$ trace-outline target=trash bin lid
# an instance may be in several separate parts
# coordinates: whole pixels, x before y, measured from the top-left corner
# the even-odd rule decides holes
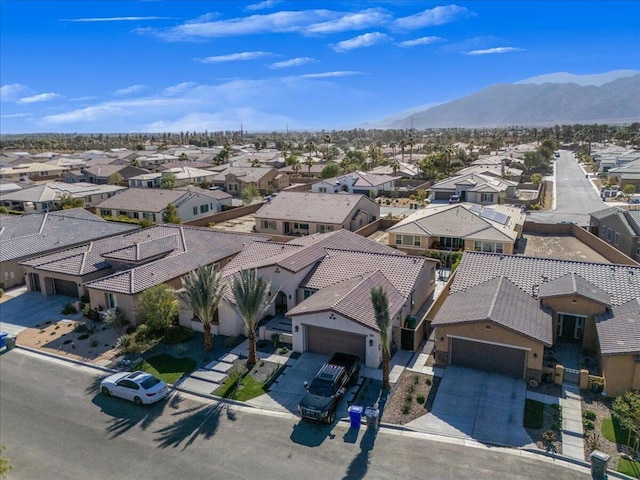
[[[595,450],[591,453],[590,457],[604,462],[608,462],[611,456],[599,450]]]
[[[0,338],[4,338],[8,336],[9,334],[6,332],[0,332]]]
[[[362,414],[363,410],[363,407],[361,406],[355,405],[351,405],[348,409],[349,413],[353,413]]]
[[[365,409],[365,416],[370,417],[377,417],[379,414],[379,410],[374,408],[373,408],[370,407]]]

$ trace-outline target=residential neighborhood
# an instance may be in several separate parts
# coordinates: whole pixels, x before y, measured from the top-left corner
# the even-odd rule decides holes
[[[59,175],[43,179],[27,174],[2,179],[0,224],[3,331],[15,336],[18,350],[47,353],[117,371],[135,362],[156,361],[162,347],[178,366],[184,356],[200,359],[171,382],[176,392],[190,392],[208,399],[240,399],[251,407],[297,416],[306,381],[336,352],[359,358],[359,377],[335,405],[335,417],[351,422],[351,406],[361,404],[380,414],[382,423],[413,431],[537,451],[552,447],[578,462],[590,459],[585,455],[591,436],[584,427],[532,430],[525,419],[533,403],[547,413],[559,404],[567,422],[589,410],[592,392],[610,400],[639,389],[640,263],[637,208],[621,194],[601,200],[597,156],[591,165],[579,153],[562,148],[542,183],[527,173],[518,148],[479,157],[438,180],[425,178],[424,163],[394,164],[392,148],[385,164],[341,173],[320,157],[308,171],[278,166],[277,153],[248,155],[248,144],[220,164],[204,149],[172,149],[172,153],[98,152],[76,154]],[[552,187],[565,166],[584,170],[581,182],[602,208],[583,212],[588,223],[541,221],[564,197]],[[208,313],[185,301],[192,275],[202,275],[205,267],[213,270],[219,298]],[[250,324],[238,287],[248,273],[253,272],[264,294],[255,322]],[[499,390],[515,392],[508,398],[487,400],[475,389],[489,381]],[[165,327],[154,331],[160,306],[167,294],[174,307]],[[373,295],[376,288],[385,294],[388,323],[382,325]],[[429,386],[422,404],[406,391],[417,381]],[[480,417],[485,400],[501,411],[486,425]],[[246,394],[246,381],[269,377],[258,393]],[[185,337],[184,344],[165,344],[168,333]],[[199,357],[203,345],[210,336],[212,353]],[[391,385],[383,408],[380,403],[385,380]],[[43,315],[45,305],[58,305],[57,310]],[[245,373],[230,387],[235,370]],[[25,320],[17,320],[15,307],[24,312]],[[14,160],[23,164],[31,158],[23,154]],[[543,440],[543,432],[554,432],[552,440]],[[253,348],[257,363],[247,365]],[[76,331],[88,330],[89,343]],[[44,319],[56,315],[61,319],[48,324]],[[100,338],[94,325],[104,325]],[[2,162],[13,163],[5,153]]]

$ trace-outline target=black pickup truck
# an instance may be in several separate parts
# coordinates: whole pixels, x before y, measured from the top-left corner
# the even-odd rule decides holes
[[[300,415],[303,419],[329,423],[333,423],[337,407],[349,387],[357,383],[360,367],[360,361],[359,356],[342,353],[335,353],[329,361],[322,366],[314,378],[310,385],[305,381],[306,393],[299,403],[298,408]]]

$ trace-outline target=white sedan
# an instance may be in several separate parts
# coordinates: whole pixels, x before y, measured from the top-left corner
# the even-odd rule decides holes
[[[168,393],[168,387],[165,382],[148,373],[140,371],[134,372],[122,372],[111,375],[100,382],[101,392],[107,396],[114,396],[133,401],[136,405],[151,404],[156,402],[166,397]]]

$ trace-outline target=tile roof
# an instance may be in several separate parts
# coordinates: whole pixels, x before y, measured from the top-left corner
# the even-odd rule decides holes
[[[243,244],[258,241],[267,241],[268,237],[253,236],[236,233],[215,231],[207,228],[190,227],[179,225],[162,225],[161,228],[175,230],[175,240],[179,242],[176,248],[163,258],[124,271],[118,272],[87,284],[88,288],[127,294],[136,294],[152,286],[180,277],[202,265],[208,265],[218,262],[236,254],[242,250]]]
[[[500,276],[491,279],[462,291],[458,291],[448,296],[432,322],[433,326],[476,322],[490,320],[508,329],[551,346],[553,341],[552,324],[552,314],[547,310],[543,309],[537,300],[522,290],[504,276]]]
[[[640,354],[640,298],[636,298],[624,304],[617,306],[603,314],[595,316],[597,333],[600,346],[600,350],[603,355],[622,354]]]
[[[81,208],[47,213],[36,213],[17,216],[6,216],[0,217],[0,261],[6,261],[27,258],[63,248],[90,242],[97,239],[137,230],[137,226],[106,221],[95,215]]]
[[[605,305],[610,305],[611,297],[607,292],[587,281],[578,274],[571,272],[555,279],[541,284],[538,293],[538,298],[544,298],[571,295],[573,294],[588,298]]]
[[[523,227],[526,216],[519,208],[498,205],[482,207],[474,204],[466,203],[431,206],[430,207],[416,211],[386,231],[399,234],[439,236],[478,240],[487,240],[507,242],[516,240],[518,234],[517,227]],[[507,221],[503,224],[498,221],[491,219],[491,215],[485,214],[497,212],[505,216]]]
[[[465,251],[460,264],[455,274],[456,276],[451,288],[452,293],[465,290],[495,277],[504,276],[527,293],[534,294],[544,282],[549,282],[569,273],[575,273],[609,295],[611,299],[611,306],[614,307],[640,297],[640,267],[622,265],[604,264],[544,258]]]
[[[457,185],[466,185],[473,186],[476,188],[486,185],[493,185],[497,191],[503,191],[510,186],[516,186],[517,182],[482,174],[472,173],[473,174],[461,175],[457,175],[446,179],[431,186],[431,189],[436,190],[455,190]]]
[[[307,276],[299,287],[318,290],[355,276],[379,270],[383,272],[396,289],[406,298],[410,296],[411,292],[415,289],[417,280],[426,263],[435,261],[431,259],[406,255],[351,251],[332,249],[327,249],[326,255],[322,260]]]
[[[363,195],[341,193],[335,194],[304,192],[294,192],[282,191],[268,203],[264,205],[256,212],[255,217],[262,219],[287,220],[328,224],[341,224],[352,215],[360,201],[371,202],[379,210],[379,206]]]
[[[287,312],[287,316],[294,316],[326,311],[332,311],[363,325],[375,331],[379,331],[375,318],[375,312],[371,300],[371,289],[376,286],[382,286],[386,292],[389,305],[389,312],[390,318],[394,318],[401,310],[406,300],[380,270],[350,277],[349,278],[316,292]]]
[[[213,191],[204,190],[196,187],[191,187],[187,188],[165,189],[141,188],[129,188],[111,197],[96,205],[97,209],[108,209],[130,211],[147,212],[160,213],[170,203],[178,206],[192,197],[199,195],[203,195],[214,198],[225,198],[229,196],[223,192],[217,194]]]

